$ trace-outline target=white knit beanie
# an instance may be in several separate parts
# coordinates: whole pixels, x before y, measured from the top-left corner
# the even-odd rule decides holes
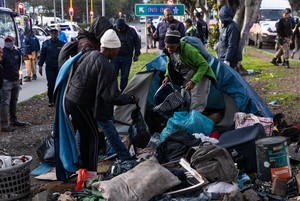
[[[108,29],[103,35],[100,40],[101,46],[101,47],[112,48],[119,48],[121,47],[121,43],[116,33],[113,29]]]

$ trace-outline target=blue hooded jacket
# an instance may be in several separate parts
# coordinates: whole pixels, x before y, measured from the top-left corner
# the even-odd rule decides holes
[[[226,5],[224,5],[220,10],[219,14],[219,18],[221,21],[223,25],[219,38],[218,51],[218,56],[220,60],[225,61],[229,61],[231,67],[235,67],[238,63],[238,62],[242,60],[242,51],[240,45],[239,46],[240,40],[240,29],[237,24],[233,21],[234,13],[233,9]]]

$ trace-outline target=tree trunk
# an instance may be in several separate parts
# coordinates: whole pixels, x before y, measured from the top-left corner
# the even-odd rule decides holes
[[[239,24],[241,29],[241,37],[240,44],[242,49],[244,49],[245,46],[249,36],[250,30],[257,18],[259,10],[260,5],[262,0],[245,0],[243,6],[241,4],[241,10],[237,12],[237,14],[235,17],[235,19],[243,19],[243,22]],[[243,11],[244,9],[244,13]]]

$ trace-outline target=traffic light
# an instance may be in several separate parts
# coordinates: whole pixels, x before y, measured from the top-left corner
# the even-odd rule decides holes
[[[69,8],[69,16],[73,17],[74,13],[74,12],[73,8]]]
[[[25,7],[24,3],[19,3],[18,5],[19,13],[21,14],[25,14]]]

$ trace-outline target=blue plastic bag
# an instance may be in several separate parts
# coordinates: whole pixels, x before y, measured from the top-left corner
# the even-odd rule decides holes
[[[160,135],[160,141],[163,142],[170,134],[175,132],[179,130],[185,131],[185,132],[190,134],[197,133],[202,133],[206,135],[208,135],[212,132],[213,126],[213,121],[207,117],[203,115],[196,110],[192,110],[190,113],[186,112],[175,112],[173,117],[170,118],[167,123],[166,128],[164,128]]]

